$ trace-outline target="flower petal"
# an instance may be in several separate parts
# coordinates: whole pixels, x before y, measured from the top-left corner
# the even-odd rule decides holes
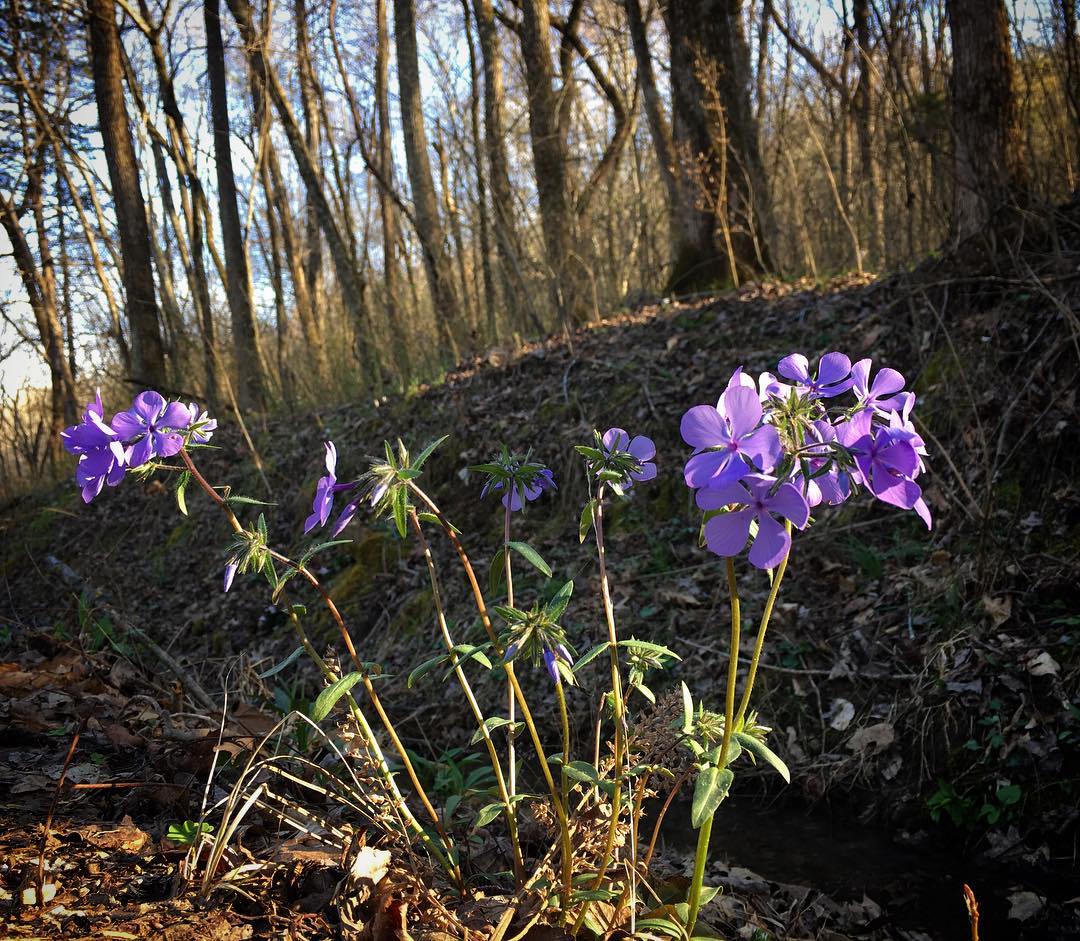
[[[629,435],[624,429],[615,427],[605,432],[602,439],[604,447],[610,452],[614,450],[625,451],[629,440]]]
[[[807,525],[809,518],[809,509],[808,502],[796,487],[789,483],[785,483],[780,486],[775,494],[766,500],[766,505],[770,511],[774,512],[791,521],[797,528],[802,529]]]
[[[165,399],[161,394],[155,391],[150,390],[138,394],[133,401],[131,411],[149,423],[156,421],[161,414],[165,407]]]
[[[139,415],[132,410],[120,412],[114,415],[110,424],[113,431],[123,439],[131,439],[146,431],[147,423]]]
[[[749,434],[756,429],[761,420],[763,411],[759,397],[754,390],[744,386],[740,386],[726,390],[722,398],[725,415],[729,423],[731,436],[738,439]]]
[[[654,458],[656,453],[655,443],[646,436],[638,435],[631,440],[627,448],[628,452],[635,457],[638,461],[643,463]]]
[[[739,554],[746,544],[753,514],[750,508],[718,515],[705,522],[704,531],[706,544],[709,550],[722,557],[731,557]]]
[[[790,547],[790,537],[783,526],[767,513],[763,513],[758,516],[758,532],[748,557],[751,564],[761,569],[775,568],[782,560]]]
[[[778,364],[778,372],[786,378],[803,383],[810,383],[809,364],[806,356],[800,353],[793,353],[783,358]]]
[[[680,425],[681,436],[686,443],[695,448],[705,448],[712,447],[725,443],[728,439],[728,429],[723,419],[714,407],[705,405],[691,407],[683,416]]]

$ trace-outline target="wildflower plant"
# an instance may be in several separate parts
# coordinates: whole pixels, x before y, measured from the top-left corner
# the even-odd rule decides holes
[[[320,764],[297,756],[322,782],[336,760],[355,784],[341,803],[403,852],[427,859],[427,891],[468,902],[478,882],[506,901],[496,936],[522,932],[542,917],[570,931],[688,939],[698,936],[701,907],[717,892],[704,883],[714,814],[731,791],[738,768],[767,765],[788,781],[789,769],[768,743],[770,730],[749,706],[769,624],[797,539],[826,510],[862,493],[932,522],[919,481],[928,453],[912,417],[915,400],[900,374],[832,351],[814,363],[795,353],[756,379],[737,368],[714,404],[693,405],[682,417],[680,431],[691,451],[681,472],[701,511],[700,544],[724,560],[731,612],[723,702],[714,708],[665,676],[680,663],[679,652],[647,639],[620,637],[605,539],[605,509],[612,499],[633,499],[662,469],[652,439],[614,426],[577,447],[589,483],[579,521],[579,541],[595,544],[601,621],[585,638],[594,645],[579,657],[567,626],[590,621],[573,579],[560,578],[520,532],[535,513],[552,512],[539,498],[557,490],[555,473],[532,455],[503,446],[486,462],[469,469],[483,477],[478,499],[498,496],[503,535],[483,588],[463,536],[426,490],[427,461],[444,439],[435,440],[415,456],[400,440],[348,477],[349,457],[328,440],[318,456],[323,468],[302,533],[331,536],[294,554],[275,547],[264,511],[245,524],[255,502],[209,483],[194,461],[217,427],[202,409],[146,391],[108,422],[99,396],[61,437],[77,460],[76,481],[87,503],[131,473],[174,472],[178,507],[187,513],[185,490],[193,482],[222,513],[232,533],[223,555],[225,591],[243,574],[261,575],[326,685],[300,720],[315,729],[343,702],[352,747],[343,752],[334,736],[304,737],[328,749]],[[379,691],[383,667],[362,658],[340,609],[310,566],[315,555],[346,540],[349,524],[362,512],[389,519],[400,538],[416,540],[431,587],[435,654],[408,674],[408,687],[439,677],[456,685],[475,727],[468,747],[448,746],[425,758],[407,749]],[[659,907],[650,867],[664,820],[683,787],[691,787],[690,822],[699,835],[686,897]],[[768,570],[770,582],[745,675],[739,669],[742,617],[737,565],[744,555],[752,570]],[[277,758],[253,759],[235,789],[222,813],[214,858],[249,808],[272,793],[261,776],[274,773]],[[446,539],[465,577],[474,611],[453,617],[429,539]],[[337,629],[344,656],[319,654],[308,637],[306,604],[290,598],[298,590],[316,596]],[[520,822],[526,804],[551,841],[524,840]],[[541,577],[540,587],[515,585],[514,560],[523,560]],[[646,822],[646,800],[662,796],[661,809]],[[483,636],[456,637],[455,631],[472,621]],[[574,730],[586,727],[584,708],[594,740],[575,739]],[[270,672],[288,669],[292,656]]]

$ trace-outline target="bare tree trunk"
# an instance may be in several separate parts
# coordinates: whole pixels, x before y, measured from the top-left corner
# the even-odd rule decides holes
[[[417,225],[417,234],[421,243],[439,337],[457,360],[459,353],[459,339],[456,334],[463,322],[458,296],[455,290],[452,260],[447,252],[428,155],[428,148],[423,118],[416,31],[415,0],[393,0],[394,22],[401,117],[408,172]]]
[[[315,157],[316,167],[320,166],[319,154],[322,137],[318,104],[318,91],[311,56],[307,19],[306,0],[293,0],[298,71],[305,140],[309,152]],[[315,302],[317,311],[322,288],[322,253],[321,232],[317,212],[313,201],[309,195],[306,206],[305,227],[305,249],[304,268],[308,289]]]
[[[1057,0],[1061,14],[1062,40],[1065,64],[1064,72],[1066,96],[1073,134],[1075,177],[1080,180],[1080,36],[1078,36],[1076,0]]]
[[[479,260],[483,282],[483,303],[488,344],[495,344],[498,339],[498,331],[494,281],[492,268],[487,197],[487,182],[482,155],[483,151],[479,117],[481,96],[479,70],[473,36],[471,11],[467,0],[461,0],[462,11],[468,49],[470,74],[470,124],[473,152],[473,162],[477,188],[477,211],[479,242]]]
[[[254,27],[249,0],[228,0],[229,7],[238,25],[253,74],[269,94],[289,143],[300,174],[318,212],[320,225],[327,240],[345,307],[356,326],[360,340],[362,364],[367,372],[366,379],[372,391],[378,392],[382,387],[382,378],[371,342],[371,324],[367,301],[366,281],[350,251],[348,243],[337,223],[317,172],[315,156],[310,153],[276,72],[266,58],[260,38]]]
[[[509,177],[504,120],[504,94],[499,41],[491,0],[473,0],[484,76],[484,132],[486,153],[490,174],[496,244],[499,255],[500,275],[506,307],[514,308],[510,321],[520,329],[531,326],[537,333],[543,330],[542,322],[532,306],[522,271],[523,258],[522,245],[516,222],[513,192]]]
[[[231,139],[219,0],[204,0],[204,14],[207,37],[207,71],[209,81],[220,220],[226,261],[227,290],[238,379],[238,404],[244,409],[260,409],[265,406],[267,394],[263,365],[261,361],[248,261],[239,215],[231,152]]]
[[[965,239],[995,224],[1000,213],[1023,198],[1027,182],[1017,110],[1008,18],[1004,0],[946,0],[953,52],[952,87],[953,121],[956,144],[954,172],[956,179],[954,230],[959,239]]]
[[[161,386],[166,382],[164,351],[155,296],[149,233],[145,206],[140,187],[139,174],[124,97],[120,38],[113,0],[88,0],[90,51],[99,126],[109,172],[123,260],[123,279],[131,341],[132,379],[140,385]]]
[[[572,263],[570,256],[574,225],[567,175],[568,155],[560,117],[560,96],[555,90],[551,54],[551,29],[547,0],[522,0],[521,42],[529,99],[529,124],[535,176],[546,252],[549,283],[555,308],[565,328],[584,319],[586,310],[577,288],[580,273]]]
[[[870,50],[871,40],[869,18],[869,0],[854,0],[853,17],[859,75],[853,98],[859,147],[863,217],[871,228],[869,266],[874,269],[885,261],[885,240],[883,202],[877,162],[874,157],[871,119],[873,95],[874,74]]]

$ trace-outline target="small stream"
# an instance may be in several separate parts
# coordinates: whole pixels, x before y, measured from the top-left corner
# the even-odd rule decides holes
[[[1022,924],[1008,920],[1008,894],[1023,888],[1060,902],[1080,894],[1080,879],[1048,876],[1033,869],[988,866],[966,850],[958,837],[951,845],[945,840],[927,849],[901,846],[886,829],[861,824],[853,817],[822,804],[811,809],[792,803],[778,803],[766,808],[749,796],[736,795],[722,806],[715,820],[712,837],[712,858],[750,870],[767,881],[810,887],[838,901],[861,901],[865,895],[882,907],[884,915],[866,930],[892,927],[922,931],[937,941],[966,941],[971,937],[961,887],[966,882],[974,888],[981,910],[980,941],[1015,941],[1020,938],[1051,938],[1046,934],[1022,933]],[[688,829],[689,807],[682,813],[675,806],[665,825],[665,839],[693,854],[697,834]]]

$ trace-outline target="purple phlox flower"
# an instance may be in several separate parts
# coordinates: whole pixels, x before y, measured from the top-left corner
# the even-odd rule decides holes
[[[319,479],[313,501],[313,512],[305,519],[304,534],[308,533],[317,526],[325,525],[333,508],[335,490],[337,483],[336,472],[337,452],[336,447],[332,441],[324,442],[326,474]]]
[[[806,500],[796,487],[789,483],[783,483],[776,487],[776,479],[765,475],[751,474],[739,481],[724,487],[698,490],[697,505],[704,510],[717,510],[733,505],[740,507],[711,517],[704,525],[706,544],[711,551],[722,557],[731,557],[739,554],[747,542],[752,522],[757,521],[757,532],[748,557],[752,565],[764,569],[775,568],[790,550],[791,536],[775,517],[783,517],[801,530],[809,522],[809,507]]]
[[[535,501],[544,491],[558,489],[554,479],[553,473],[550,469],[544,468],[537,472],[530,482],[515,481],[511,482],[509,493],[504,493],[501,502],[504,507],[508,507],[513,513],[521,510],[526,503]],[[490,492],[500,492],[506,489],[507,482],[503,480],[489,481],[482,487],[481,500]]]
[[[155,391],[147,391],[135,396],[131,409],[115,414],[110,425],[125,444],[130,445],[128,463],[130,467],[138,467],[155,457],[168,457],[177,454],[183,445],[183,436],[178,432],[187,428],[191,420],[189,409],[179,402],[167,402],[161,394]]]
[[[75,477],[84,502],[90,503],[100,492],[104,485],[115,486],[123,479],[126,469],[127,454],[116,433],[103,419],[103,407],[99,391],[94,401],[87,404],[81,422],[64,430],[60,435],[65,449],[79,458],[75,473]]]
[[[623,485],[626,490],[635,482],[644,482],[654,479],[657,474],[657,468],[654,461],[656,450],[654,442],[646,436],[638,435],[631,439],[628,433],[623,429],[615,427],[608,430],[603,436],[602,441],[608,456],[617,451],[629,453],[641,466],[639,471],[630,471],[628,481]]]
[[[836,429],[826,420],[820,419],[811,423],[806,429],[807,447],[804,459],[809,468],[810,476],[804,481],[801,467],[792,475],[792,481],[805,496],[810,507],[815,507],[822,503],[837,505],[847,500],[851,493],[850,480],[847,474],[838,468],[832,459],[833,451],[831,446],[837,439]]]
[[[692,488],[706,487],[717,488],[731,485],[753,470],[771,471],[779,457],[781,447],[777,430],[771,426],[762,424],[763,408],[756,391],[749,386],[737,385],[726,389],[715,408],[703,405],[692,407],[683,416],[680,429],[684,440],[696,450],[684,468],[685,483]]]
[[[772,398],[786,399],[794,387],[780,382],[775,375],[767,371],[761,373],[757,383],[740,367],[736,368],[730,379],[726,388],[744,387],[755,391],[758,395],[759,401],[764,405]],[[764,418],[768,422],[768,413]]]
[[[123,479],[126,471],[125,462],[126,454],[119,442],[114,440],[109,445],[86,451],[81,456],[75,472],[76,483],[80,486],[83,501],[89,503],[99,494],[105,484],[114,487]]]
[[[380,502],[389,490],[390,484],[385,481],[380,481],[374,485],[368,493],[361,491],[347,503],[338,517],[331,532],[331,537],[336,538],[348,525],[354,517],[361,503],[367,501],[372,508],[377,507]],[[334,493],[355,490],[360,486],[359,482],[334,484]]]
[[[916,400],[915,393],[906,392],[896,397],[903,400],[900,410],[889,413],[889,426],[908,432],[912,435],[911,441],[919,458],[919,472],[925,470],[925,463],[923,459],[928,453],[924,442],[921,436],[917,431],[910,416]]]
[[[859,477],[864,485],[880,500],[903,509],[914,509],[927,525],[931,526],[929,511],[922,499],[921,487],[913,480],[919,471],[919,457],[916,451],[917,434],[901,428],[873,424],[871,411],[864,411],[855,415],[850,421],[837,426],[838,437],[855,459]]]
[[[903,375],[897,371],[887,367],[879,370],[871,383],[870,378],[872,359],[866,358],[857,362],[851,367],[852,387],[862,408],[877,411],[883,414],[903,409],[906,393],[902,393],[905,382]]]
[[[80,455],[101,447],[107,446],[118,437],[111,427],[103,419],[103,407],[99,390],[94,400],[86,405],[81,423],[65,428],[60,435],[64,447],[69,453]]]
[[[554,682],[559,682],[560,678],[558,672],[557,665],[557,661],[561,661],[572,668],[574,661],[567,647],[560,643],[555,645],[555,649],[545,648],[543,655],[546,668],[551,677]]]
[[[224,571],[224,591],[228,592],[231,588],[239,566],[239,561],[234,558],[227,561]]]
[[[206,411],[202,409],[195,403],[190,403],[188,407],[189,419],[188,426],[191,430],[190,441],[196,444],[205,444],[211,439],[213,432],[217,430],[218,424],[216,420],[210,417]]]
[[[816,374],[811,374],[807,357],[800,353],[793,353],[783,358],[778,365],[778,372],[797,384],[800,393],[814,398],[833,397],[841,394],[851,388],[852,384],[850,359],[840,352],[830,352],[821,357]]]

